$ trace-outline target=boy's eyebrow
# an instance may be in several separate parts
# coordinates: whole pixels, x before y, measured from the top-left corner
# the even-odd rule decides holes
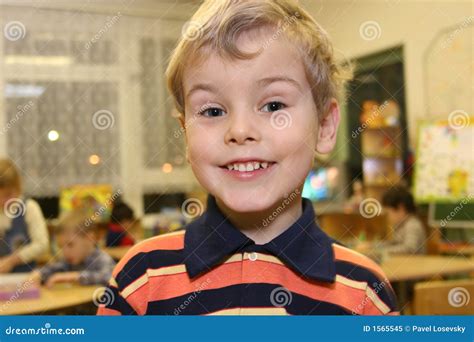
[[[279,82],[284,82],[289,83],[296,87],[297,89],[301,91],[301,86],[297,81],[290,77],[286,76],[270,76],[272,77],[268,77],[258,80],[257,83],[263,86],[266,86],[272,83]]]
[[[199,90],[201,90],[211,92],[217,92],[217,89],[212,85],[208,83],[200,83],[193,85],[191,88],[185,96],[185,98],[189,98],[191,95],[193,93]]]

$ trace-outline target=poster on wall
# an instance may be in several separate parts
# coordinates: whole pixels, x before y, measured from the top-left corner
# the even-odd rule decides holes
[[[94,184],[90,185],[76,185],[68,187],[62,189],[60,197],[60,207],[61,215],[72,210],[85,210],[89,215],[99,222],[105,222],[109,219],[112,207],[112,186],[105,184]]]
[[[469,202],[474,202],[474,121],[472,117],[464,116],[462,123],[448,120],[429,123],[424,123],[419,126],[418,141],[415,170],[414,194],[418,203],[444,203],[464,201]]]

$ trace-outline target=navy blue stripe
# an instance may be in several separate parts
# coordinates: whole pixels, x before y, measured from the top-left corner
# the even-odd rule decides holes
[[[299,294],[288,291],[275,284],[270,284],[260,283],[258,284],[240,284],[228,286],[218,289],[204,290],[169,299],[149,302],[146,313],[148,315],[200,315],[207,314],[226,309],[239,308],[266,308],[286,304],[283,306],[289,314],[296,315],[349,315],[352,313],[335,304],[327,302],[315,300]]]
[[[178,250],[154,250],[154,251],[138,253],[129,260],[119,272],[116,277],[116,281],[120,289],[123,289],[147,272],[145,271],[149,268],[155,269],[163,267],[173,266],[183,264],[183,249]]]
[[[133,309],[119,293],[117,288],[110,286],[106,288],[106,291],[99,301],[102,304],[106,304],[106,308],[115,310],[121,312],[122,315],[137,315],[136,311]]]

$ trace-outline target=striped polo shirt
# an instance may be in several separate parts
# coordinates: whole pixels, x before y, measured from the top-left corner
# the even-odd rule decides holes
[[[97,312],[102,315],[257,315],[370,315],[397,314],[395,295],[386,277],[378,265],[363,255],[337,244],[322,231],[316,222],[312,202],[303,198],[303,212],[300,218],[280,235],[264,245],[257,245],[231,224],[219,209],[213,196],[208,196],[207,209],[204,214],[186,226],[184,230],[151,238],[133,246],[116,267]]]

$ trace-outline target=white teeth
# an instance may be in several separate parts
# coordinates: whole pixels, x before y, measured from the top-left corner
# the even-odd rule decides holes
[[[267,162],[249,162],[245,163],[238,163],[230,164],[226,165],[226,166],[228,170],[233,170],[241,172],[249,172],[260,169],[265,169],[269,167],[269,163]]]

